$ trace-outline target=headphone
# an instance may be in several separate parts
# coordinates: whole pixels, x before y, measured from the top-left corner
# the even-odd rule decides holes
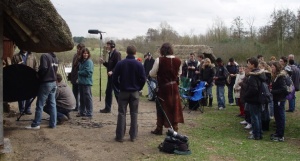
[[[115,48],[115,42],[112,40],[111,40],[106,43],[111,45],[110,46],[111,48]]]

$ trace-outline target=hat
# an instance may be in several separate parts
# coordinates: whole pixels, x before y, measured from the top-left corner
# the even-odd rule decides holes
[[[145,59],[147,56],[151,56],[151,53],[149,52],[147,52],[144,56]]]

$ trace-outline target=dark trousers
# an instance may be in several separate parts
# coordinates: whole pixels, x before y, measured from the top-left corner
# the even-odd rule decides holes
[[[74,96],[76,100],[76,105],[75,109],[78,110],[80,106],[80,98],[79,85],[77,84],[72,84],[72,89]]]
[[[262,123],[261,119],[262,111],[262,105],[258,104],[249,104],[248,102],[247,106],[249,106],[249,108],[251,116],[251,121],[253,132],[254,137],[257,138],[262,137]]]
[[[112,91],[114,91],[114,94],[117,101],[118,101],[119,90],[113,85],[112,76],[108,76],[106,91],[105,102],[105,110],[109,111],[109,112],[111,111],[112,99]]]
[[[137,136],[138,130],[138,126],[137,122],[138,114],[139,94],[139,91],[131,92],[129,92],[121,91],[119,95],[118,106],[118,117],[116,131],[116,138],[119,139],[123,139],[126,129],[126,120],[127,106],[129,105],[131,121],[130,126],[129,134],[131,139],[135,139]]]
[[[234,103],[233,92],[233,85],[229,85],[227,86],[228,88],[228,98],[229,104]]]
[[[57,110],[57,118],[58,120],[64,116],[68,116],[70,111],[72,110],[61,107],[56,106]],[[44,112],[50,115],[51,109],[46,105],[43,110]]]
[[[276,133],[279,137],[283,137],[284,136],[285,124],[285,111],[284,104],[285,106],[285,101],[279,101],[281,102],[275,101],[274,102],[274,115],[276,123]]]
[[[79,109],[80,115],[85,115],[89,117],[92,117],[93,113],[93,104],[92,97],[91,86],[87,85],[79,85],[80,97],[81,95],[80,100],[80,107]]]
[[[270,103],[268,103],[264,105],[263,104],[262,113],[262,130],[264,131],[268,131],[269,129],[270,118],[268,105]]]
[[[19,111],[21,114],[23,111],[26,112],[31,112],[31,103],[33,102],[31,102],[33,98],[30,99],[21,101],[18,101]],[[26,108],[27,108],[26,111],[24,111],[25,109]]]

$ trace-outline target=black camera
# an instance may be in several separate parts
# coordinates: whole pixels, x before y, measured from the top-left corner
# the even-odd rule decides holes
[[[188,142],[188,137],[183,135],[178,134],[177,132],[170,128],[169,128],[166,134],[171,137],[173,137],[183,142]]]

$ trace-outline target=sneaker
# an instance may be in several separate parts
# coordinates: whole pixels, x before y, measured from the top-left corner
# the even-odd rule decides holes
[[[241,120],[240,124],[245,125],[247,125],[248,124],[246,120],[242,121]]]
[[[231,106],[232,106],[236,105],[233,103],[228,104]]]
[[[34,127],[30,125],[31,126],[26,126],[25,129],[29,129],[36,130],[40,129],[40,126],[34,126]]]
[[[251,135],[253,135],[253,131],[252,130],[248,133]]]
[[[254,135],[250,135],[249,137],[248,135],[248,139],[258,140],[262,140],[262,136],[260,137],[254,137]]]
[[[222,107],[217,108],[220,110],[221,110],[225,109]]]
[[[280,137],[277,136],[273,137],[270,139],[273,141],[283,142],[284,141],[284,137]]]
[[[247,126],[243,127],[246,129],[251,129],[252,127],[252,125],[248,123]]]

